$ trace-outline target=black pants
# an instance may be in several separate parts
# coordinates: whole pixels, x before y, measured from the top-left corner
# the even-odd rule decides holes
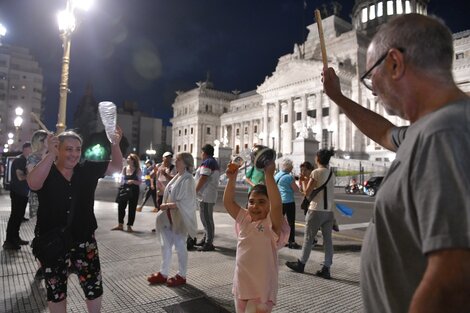
[[[156,194],[156,190],[155,189],[151,189],[150,186],[146,186],[144,193],[143,200],[141,207],[143,207],[151,195],[152,196],[153,204],[154,202],[154,207],[157,208]]]
[[[282,204],[283,208],[283,215],[287,215],[287,220],[290,227],[290,231],[289,240],[290,243],[295,242],[295,214],[296,216],[295,207],[295,202],[291,202],[293,203],[284,203]]]
[[[8,221],[6,235],[6,241],[13,243],[17,243],[20,239],[19,234],[20,226],[25,213],[26,208],[28,201],[28,196],[22,196],[10,190],[11,206],[11,213],[10,217]]]
[[[122,201],[118,203],[118,223],[120,224],[124,224],[124,219],[126,212],[126,207],[128,206],[129,213],[127,226],[132,226],[135,220],[136,210],[137,205],[139,197],[139,187],[135,185],[131,186],[132,193],[131,191],[131,193],[128,201]]]

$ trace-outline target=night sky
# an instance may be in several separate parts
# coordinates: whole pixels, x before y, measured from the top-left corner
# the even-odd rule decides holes
[[[72,92],[68,97],[67,126],[72,126],[72,117],[88,83],[93,84],[96,101],[113,101],[119,106],[125,100],[137,101],[140,109],[152,116],[162,118],[167,122],[172,115],[171,105],[175,97],[175,91],[193,89],[196,81],[205,81],[208,71],[216,89],[228,91],[239,90],[243,92],[255,89],[274,71],[279,57],[292,51],[294,43],[301,43],[306,35],[305,26],[313,23],[313,10],[328,1],[305,0],[307,7],[304,11],[304,0],[95,0],[92,10],[80,15],[81,23],[76,29],[72,38],[71,62],[69,86]],[[56,17],[57,12],[65,7],[66,0],[0,0],[0,23],[6,26],[8,33],[2,42],[29,48],[43,70],[46,102],[45,122],[49,129],[55,129],[57,118],[62,51]],[[470,0],[431,0],[428,9],[428,14],[436,14],[444,19],[453,32],[470,29]],[[354,0],[340,1],[343,5],[342,17],[349,21]]]

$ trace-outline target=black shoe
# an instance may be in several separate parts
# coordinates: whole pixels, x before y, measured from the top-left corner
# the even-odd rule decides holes
[[[29,243],[29,241],[24,240],[23,241],[20,237],[17,242],[18,245],[28,245]]]
[[[335,232],[339,232],[339,225],[338,224],[334,224],[332,228]]]
[[[214,251],[215,249],[214,245],[212,244],[207,243],[202,246],[203,247],[198,248],[198,251],[206,252],[207,251]]]
[[[327,279],[331,279],[330,271],[328,267],[324,266],[323,265],[322,269],[316,272],[316,276],[323,277],[321,278]]]
[[[303,246],[301,246],[295,242],[289,242],[288,244],[288,248],[291,249],[299,249]]]
[[[41,266],[36,272],[35,277],[34,275],[34,279],[37,281],[40,281],[44,279],[44,272]]]
[[[201,247],[205,245],[206,241],[206,239],[205,238],[201,239],[198,243],[197,241],[194,245],[196,246],[200,246]]]
[[[192,251],[196,250],[195,244],[196,242],[196,238],[193,238],[189,236],[187,238],[187,249],[188,251]]]
[[[19,244],[10,242],[9,241],[5,241],[3,245],[3,249],[6,250],[20,250],[21,248],[21,246]]]
[[[304,271],[305,264],[304,264],[298,260],[296,261],[289,261],[285,263],[287,267],[288,267],[296,272],[301,273],[305,272]]]

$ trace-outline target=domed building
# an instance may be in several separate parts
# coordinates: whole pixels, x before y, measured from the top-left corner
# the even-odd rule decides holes
[[[337,151],[337,166],[342,167],[341,160],[349,161],[353,159],[362,160],[362,164],[387,166],[394,158],[394,153],[383,148],[362,134],[343,113],[340,108],[323,93],[320,74],[323,68],[317,27],[315,23],[306,27],[309,32],[304,44],[293,46],[293,52],[280,57],[275,70],[265,81],[254,90],[244,93],[234,92],[225,92],[214,89],[210,82],[199,82],[195,89],[185,92],[179,91],[173,104],[174,116],[171,121],[173,125],[173,149],[177,152],[188,151],[197,159],[201,148],[205,143],[217,144],[221,147],[231,149],[231,153],[236,154],[251,147],[255,144],[261,144],[274,148],[280,156],[287,156],[294,160],[295,169],[303,160],[312,160],[317,147],[334,147]],[[338,16],[338,10],[334,7],[330,15],[322,20],[329,64],[336,69],[344,94],[364,106],[384,116],[396,125],[406,125],[407,122],[398,117],[388,115],[369,90],[360,83],[360,75],[365,72],[366,50],[372,37],[380,26],[394,16],[409,13],[427,14],[427,0],[357,0],[353,8],[352,17],[352,24]],[[454,35],[456,56],[454,67],[456,80],[464,91],[470,92],[469,75],[465,69],[469,67],[468,57],[470,53],[469,31]]]

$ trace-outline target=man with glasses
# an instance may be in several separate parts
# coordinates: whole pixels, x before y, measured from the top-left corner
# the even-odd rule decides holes
[[[470,97],[457,87],[452,77],[453,45],[452,35],[447,27],[436,18],[415,14],[408,14],[396,18],[382,27],[372,40],[367,52],[367,71],[360,79],[378,98],[389,114],[397,115],[410,121],[410,127],[397,127],[383,117],[365,108],[344,96],[340,89],[339,79],[332,68],[324,69],[323,74],[324,91],[363,133],[389,150],[396,151],[396,157],[387,174],[377,195],[372,219],[366,234],[361,254],[361,283],[365,312],[470,312],[470,175]]]

